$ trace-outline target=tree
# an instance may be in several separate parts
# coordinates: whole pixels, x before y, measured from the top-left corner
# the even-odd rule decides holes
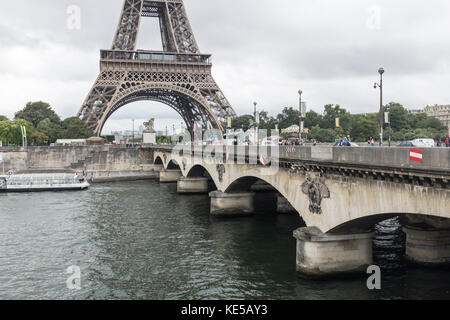
[[[354,115],[353,118],[351,132],[350,130],[350,135],[353,141],[367,141],[367,139],[371,137],[375,137],[379,134],[378,131],[378,127],[376,122],[372,121],[367,117],[362,115]]]
[[[66,118],[61,124],[62,130],[61,139],[86,139],[93,136],[94,132],[90,129],[87,126],[84,122],[77,117]]]
[[[282,113],[278,114],[277,118],[280,129],[285,129],[290,127],[294,125],[299,125],[299,110],[297,110],[291,107],[287,108],[287,107],[283,109]]]
[[[315,126],[310,129],[310,134],[309,132],[310,139],[317,140],[318,142],[329,143],[334,142],[337,137],[337,134],[335,130],[331,129],[325,129],[318,127],[320,126]]]
[[[264,129],[268,130],[275,129],[275,126],[277,122],[277,120],[271,116],[269,116],[267,112],[263,111],[262,110],[259,114],[259,121],[260,119],[259,127],[260,129]]]
[[[113,143],[115,140],[115,136],[113,135],[102,135],[101,137],[104,139],[109,143]]]
[[[30,137],[32,144],[39,145],[41,145],[48,144],[50,140],[48,136],[43,133],[39,131],[34,131],[31,135]]]
[[[308,112],[307,113],[305,119],[305,127],[307,128],[311,128],[316,126],[320,126],[323,120],[323,119],[322,115],[319,114],[312,110]]]
[[[37,129],[39,132],[48,137],[47,138],[46,142],[47,141],[50,143],[54,143],[61,135],[62,130],[61,123],[57,123],[51,122],[51,120],[47,118],[43,120],[38,124]]]
[[[245,131],[249,130],[250,127],[252,122],[254,121],[254,117],[251,115],[242,115],[244,116],[237,117],[232,120],[232,129],[237,130],[242,129]]]
[[[408,123],[408,119],[410,115],[408,111],[401,104],[393,102],[391,102],[385,107],[385,111],[390,110],[390,116],[391,128],[396,131],[408,128],[409,127]]]
[[[157,144],[171,144],[172,142],[172,138],[169,136],[157,136],[156,139]]]
[[[340,125],[345,132],[345,133],[349,133],[349,128],[350,130],[351,125],[349,117],[350,114],[344,109],[338,105],[334,105],[330,104],[329,105],[325,105],[325,107],[322,125],[321,126],[322,128],[331,129],[335,128],[336,124],[336,118],[340,118]]]
[[[54,123],[58,123],[61,121],[59,117],[52,109],[48,103],[42,102],[29,102],[24,109],[16,113],[15,116],[16,119],[23,119],[28,121],[32,123],[36,128],[42,120],[48,119]]]
[[[15,120],[0,121],[0,140],[5,143],[11,145],[22,145],[22,136],[20,127],[21,125],[25,127],[27,132],[28,137],[32,136],[34,129],[33,125],[29,122],[25,120],[21,119],[13,119]]]

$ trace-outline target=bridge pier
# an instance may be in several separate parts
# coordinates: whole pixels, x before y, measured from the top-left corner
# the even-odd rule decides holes
[[[297,240],[297,248],[296,269],[299,274],[315,278],[334,276],[351,273],[366,272],[368,266],[373,265],[372,242],[373,233],[347,234],[342,235],[328,234],[323,234],[319,229],[305,227],[294,231],[294,236]]]
[[[402,228],[406,235],[406,258],[412,262],[429,265],[450,264],[450,230],[428,229],[422,229],[409,226]]]
[[[209,192],[209,179],[205,177],[199,177],[191,178],[185,177],[181,177],[178,179],[177,186],[177,192],[181,194],[198,194],[205,193],[205,194]]]
[[[218,191],[214,191],[209,194],[211,199],[211,215],[216,216],[228,217],[252,215],[255,211],[254,205],[254,201],[255,193],[251,192],[239,193],[226,193]]]
[[[182,174],[181,170],[176,169],[174,170],[169,169],[160,172],[160,183],[176,183],[178,180],[182,175]]]

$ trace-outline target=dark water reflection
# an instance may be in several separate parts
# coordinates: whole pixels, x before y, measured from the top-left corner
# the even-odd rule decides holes
[[[391,220],[377,226],[377,235],[374,243],[375,261],[383,270],[383,290],[375,292],[368,291],[365,278],[317,282],[300,279],[295,274],[295,242],[291,232],[303,223],[297,216],[262,214],[247,218],[221,220],[209,217],[209,196],[178,196],[175,185],[162,185],[149,181],[98,185],[85,193],[0,194],[0,299],[19,299],[398,299],[410,298],[417,299],[450,298],[450,270],[413,268],[403,262],[404,238],[397,220]],[[71,291],[66,288],[66,269],[72,265],[80,266],[82,274],[81,291]]]

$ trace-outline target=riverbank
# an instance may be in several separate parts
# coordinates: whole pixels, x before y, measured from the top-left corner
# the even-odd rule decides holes
[[[4,166],[0,170],[4,169],[6,173],[10,171],[16,174],[28,174],[75,173],[81,175],[83,171],[88,173],[88,177],[93,177],[94,183],[100,183],[122,181],[153,180],[159,178],[159,172],[163,169],[162,165],[153,165],[153,152],[151,149],[139,148],[125,148],[110,146],[71,146],[67,147],[41,147],[15,148],[4,147],[0,149],[0,153],[2,157]]]
[[[159,180],[159,173],[162,167],[155,165],[152,170],[140,171],[86,171],[88,178],[93,178],[93,183],[96,184],[112,182],[129,181],[152,180]],[[78,173],[81,177],[82,171],[79,171],[71,169],[72,170],[61,171],[63,170],[22,170],[13,173],[16,174],[41,174],[72,173]]]

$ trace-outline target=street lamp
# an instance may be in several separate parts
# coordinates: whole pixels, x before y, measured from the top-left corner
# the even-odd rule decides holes
[[[258,128],[257,111],[257,102],[252,103],[254,104],[254,120],[255,130],[254,128],[255,134],[254,133],[255,138],[255,142],[257,146],[258,144]]]
[[[378,86],[380,89],[380,135],[380,146],[382,146],[383,142],[383,123],[384,123],[383,119],[384,115],[383,108],[383,75],[385,72],[384,68],[380,68],[378,71],[378,72],[380,75],[380,83],[375,83],[374,86],[375,90]]]
[[[391,147],[391,119],[390,106],[388,106],[387,109],[387,116],[386,120],[388,124],[389,131],[388,132],[389,136],[388,139],[389,147]]]
[[[134,129],[134,121],[136,120],[132,119],[132,140],[133,138],[132,146],[134,147],[135,140]]]
[[[302,130],[302,97],[302,90],[300,90],[298,91],[299,95],[299,143],[301,143],[302,137],[301,138]]]

